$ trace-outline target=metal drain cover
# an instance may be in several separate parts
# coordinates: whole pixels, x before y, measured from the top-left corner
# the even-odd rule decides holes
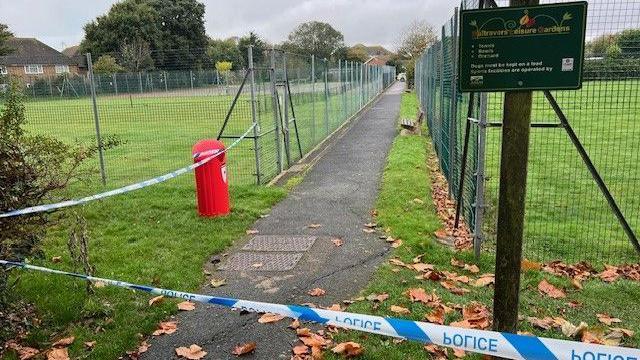
[[[265,271],[287,271],[293,269],[303,255],[302,253],[262,253],[240,252],[230,256],[226,263],[219,267],[220,270],[242,270]]]
[[[290,236],[268,235],[258,235],[251,239],[241,250],[260,251],[294,252],[303,252],[309,250],[317,238],[316,236]]]

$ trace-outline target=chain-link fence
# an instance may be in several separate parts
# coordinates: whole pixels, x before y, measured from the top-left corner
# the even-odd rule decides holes
[[[56,74],[47,71],[34,75],[0,75],[0,84],[7,84],[13,77],[23,84],[27,101],[25,105],[29,131],[49,135],[70,143],[77,143],[102,149],[89,164],[109,187],[122,185],[159,175],[191,163],[191,148],[198,140],[218,137],[226,143],[234,141],[255,122],[259,125],[251,136],[240,143],[227,158],[230,181],[234,184],[264,184],[298,160],[377,95],[395,79],[395,67],[374,66],[348,61],[329,61],[305,54],[291,54],[273,49],[256,55],[255,66],[239,69],[222,69],[192,61],[201,51],[182,62],[185,56],[181,51],[162,53],[163,63],[172,63],[171,70],[149,70],[143,53],[137,59],[130,54],[112,53],[97,59],[87,55],[78,65]],[[140,71],[124,70],[122,59],[128,59],[127,68]]]
[[[558,113],[544,93],[534,91],[526,204],[524,256],[541,261],[560,259],[567,261],[621,262],[638,261],[640,256],[635,247],[635,233],[640,227],[640,190],[636,185],[640,177],[640,125],[637,121],[640,93],[640,0],[595,0],[588,3],[587,39],[582,89],[574,91],[550,91],[560,107]],[[503,93],[458,93],[456,85],[458,19],[457,12],[442,28],[441,37],[422,54],[416,69],[416,86],[442,170],[449,182],[451,196],[462,203],[462,217],[473,231],[475,243],[490,251],[495,247],[503,102]],[[507,1],[477,1],[463,1],[462,7],[468,9],[509,5]],[[559,114],[566,116],[580,143],[573,142],[569,135],[569,129],[559,121]],[[463,171],[465,135],[469,140],[465,167]],[[589,160],[584,159],[578,151],[581,144]],[[598,186],[597,176],[603,179],[604,188]],[[622,219],[616,216],[615,207],[619,208]],[[588,160],[594,164],[593,170],[587,166]],[[462,184],[462,195],[458,200],[458,191]],[[608,191],[612,199],[604,197]],[[624,222],[630,226],[625,232]]]

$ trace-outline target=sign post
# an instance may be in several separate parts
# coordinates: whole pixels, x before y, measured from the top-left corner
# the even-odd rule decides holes
[[[461,11],[460,23],[459,70],[460,91],[474,92],[505,91],[502,127],[502,141],[495,272],[494,313],[494,330],[515,333],[517,329],[527,172],[532,103],[532,90],[575,89],[581,88],[587,6],[585,2],[538,5],[539,0],[510,0],[510,7]]]

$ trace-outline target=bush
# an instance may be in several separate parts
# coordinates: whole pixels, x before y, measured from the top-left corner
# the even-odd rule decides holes
[[[92,155],[94,150],[71,146],[50,137],[28,135],[23,129],[25,122],[25,108],[23,104],[24,98],[18,82],[11,82],[5,98],[4,107],[0,113],[0,212],[34,206],[47,202],[56,201],[56,193],[65,188],[72,182],[79,180],[83,175],[79,168],[84,159]],[[51,216],[45,213],[27,215],[0,219],[0,258],[15,261],[23,261],[26,257],[34,255],[38,252],[38,247],[45,234]],[[6,300],[7,272],[0,267],[0,309]]]

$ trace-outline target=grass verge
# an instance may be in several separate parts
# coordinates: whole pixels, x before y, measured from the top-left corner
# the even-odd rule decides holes
[[[262,214],[267,213],[274,204],[285,196],[285,190],[277,187],[238,186],[231,188],[232,214],[222,218],[201,218],[196,214],[193,179],[185,178],[122,196],[90,204],[79,210],[87,219],[90,237],[90,261],[96,268],[96,276],[187,291],[197,291],[205,279],[202,266],[211,254],[218,253],[245,234],[245,230]],[[149,335],[156,327],[158,322],[176,312],[176,300],[168,300],[153,306],[147,305],[150,296],[112,287],[97,288],[95,294],[87,295],[84,282],[69,278],[30,272],[14,272],[19,280],[14,294],[16,298],[35,305],[42,324],[31,329],[22,344],[45,350],[57,339],[71,335],[77,338],[69,350],[72,358],[117,359],[127,351],[136,348],[142,334]],[[51,231],[43,247],[44,256],[40,259],[32,259],[33,263],[54,268],[82,272],[81,268],[74,266],[67,250],[68,227],[61,225]],[[95,347],[89,351],[82,344],[87,341],[96,341]],[[62,256],[61,263],[52,263],[53,256]],[[6,353],[4,358],[13,359],[15,354]]]
[[[377,223],[381,228],[390,230],[388,235],[403,240],[403,245],[394,250],[393,255],[406,263],[411,263],[414,256],[423,255],[422,262],[434,265],[436,269],[457,272],[461,275],[473,275],[451,265],[450,260],[454,257],[467,263],[476,263],[482,273],[493,273],[493,254],[485,253],[477,263],[469,252],[456,253],[436,242],[433,233],[442,226],[436,214],[431,195],[430,178],[426,162],[432,148],[427,138],[416,136],[398,136],[394,142],[388,158],[383,177],[382,189],[377,202]],[[581,321],[587,322],[593,332],[607,328],[596,320],[596,313],[607,313],[622,320],[619,326],[637,332],[634,337],[624,339],[623,345],[637,347],[640,343],[640,319],[637,315],[640,296],[640,285],[623,279],[608,285],[599,280],[590,280],[583,283],[584,289],[578,290],[572,287],[568,278],[561,278],[536,270],[524,272],[521,284],[520,314],[526,317],[560,316],[576,325]],[[384,263],[361,295],[388,293],[389,298],[377,306],[371,301],[356,301],[345,311],[399,317],[422,321],[432,309],[418,302],[413,304],[405,293],[411,288],[424,288],[427,293],[435,292],[445,303],[465,305],[475,300],[492,309],[493,286],[483,287],[461,286],[471,291],[462,296],[452,294],[435,281],[415,279],[418,272]],[[406,341],[397,344],[387,337],[352,331],[342,332],[335,338],[335,342],[354,341],[362,344],[365,350],[362,359],[422,359],[429,356],[420,343]],[[554,285],[566,289],[567,297],[563,299],[554,299],[541,295],[536,286],[544,278]],[[519,329],[540,336],[568,339],[558,330],[541,330],[522,320]],[[403,94],[401,117],[414,118],[417,104],[415,94]],[[391,304],[409,308],[411,313],[407,315],[398,315],[390,311]],[[458,310],[445,317],[445,325],[463,318]],[[566,304],[571,301],[579,303],[579,307],[571,307]],[[477,355],[468,354],[468,358],[481,358]],[[328,358],[337,358],[334,354]]]

